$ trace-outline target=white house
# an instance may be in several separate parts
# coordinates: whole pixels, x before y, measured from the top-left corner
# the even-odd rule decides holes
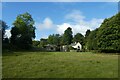
[[[76,44],[76,42],[70,45],[72,46],[72,47],[78,50],[82,50],[82,46],[78,41]]]
[[[77,42],[73,43],[69,45],[65,45],[61,46],[61,51],[65,51],[64,52],[68,51],[70,46],[74,48],[75,50],[80,51],[82,50],[82,46],[79,42],[75,43]],[[70,49],[70,51],[71,51],[71,50]]]

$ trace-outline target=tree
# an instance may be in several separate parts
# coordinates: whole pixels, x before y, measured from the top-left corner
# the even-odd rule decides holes
[[[105,51],[110,52],[114,51],[119,52],[120,50],[120,11],[119,13],[110,18],[104,20],[104,21],[100,27],[97,34],[98,35],[97,38],[97,43],[99,50],[103,51],[107,52]]]
[[[89,35],[91,31],[88,29],[86,32],[85,37],[87,38]]]
[[[1,20],[0,21],[0,27],[1,29],[0,30],[2,30],[2,42],[4,39],[5,31],[8,27],[8,25],[6,24],[7,23]]]
[[[34,21],[32,17],[29,13],[26,12],[26,13],[18,15],[16,19],[13,24],[13,27],[11,31],[11,36],[12,34],[11,39],[11,43],[15,45],[16,45],[21,48],[27,49],[31,47],[32,43],[32,39],[35,38],[35,32]],[[16,43],[14,44],[14,42],[17,42],[17,45]]]
[[[54,37],[54,33],[53,35],[49,35],[48,40],[47,40],[49,44],[53,44],[54,42],[53,41]]]
[[[120,11],[119,13],[115,15],[110,18],[105,19],[99,28],[95,29],[96,30],[91,31],[87,39],[87,43],[86,45],[89,50],[98,50],[102,52],[120,52],[120,45],[119,47],[120,43],[120,37],[119,39],[120,35]]]
[[[34,41],[36,40],[32,41],[33,43],[34,48],[35,47],[39,47],[40,43],[40,41]]]
[[[43,47],[48,44],[47,41],[47,39],[41,38],[40,41],[40,46]]]
[[[60,35],[58,34],[52,34],[54,35],[49,35],[48,40],[48,42],[49,44],[60,45]]]
[[[88,47],[88,41],[89,39],[88,38],[91,32],[88,28],[88,30],[86,32],[84,40],[85,44],[85,49],[89,48]]]
[[[9,44],[9,40],[5,35],[5,31],[8,27],[8,25],[6,24],[7,23],[1,20],[0,21],[0,37],[2,44],[2,49],[10,49]]]
[[[65,45],[68,45],[72,43],[73,36],[72,33],[72,28],[68,27],[64,32],[62,39],[62,43]]]
[[[87,38],[86,43],[86,48],[89,50],[97,50],[98,49],[97,44],[97,33],[98,29],[96,29],[92,31]]]
[[[80,33],[78,33],[74,36],[73,41],[74,42],[80,42],[83,46],[84,42],[84,36]]]
[[[19,41],[18,43],[20,35],[19,30],[17,27],[12,27],[11,32],[12,36],[11,34],[10,42],[14,45],[19,44]]]

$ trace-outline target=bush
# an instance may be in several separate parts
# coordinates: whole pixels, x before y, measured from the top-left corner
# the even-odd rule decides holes
[[[71,46],[69,46],[69,50],[76,50]]]

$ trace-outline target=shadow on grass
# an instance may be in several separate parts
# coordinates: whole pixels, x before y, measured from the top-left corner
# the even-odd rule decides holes
[[[52,52],[44,51],[32,50],[14,50],[16,51],[8,50],[3,50],[2,55],[3,56],[17,56],[29,54],[34,53],[45,55],[50,55],[51,53]]]

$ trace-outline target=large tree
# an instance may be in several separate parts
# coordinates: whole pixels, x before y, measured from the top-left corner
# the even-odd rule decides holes
[[[17,44],[15,43],[15,45],[19,46],[21,48],[27,49],[31,47],[32,43],[32,39],[35,38],[35,32],[34,21],[32,17],[29,13],[26,12],[26,13],[18,15],[16,19],[13,24],[13,27],[11,31],[11,36],[12,34],[11,39],[11,43],[13,43],[14,45],[14,42],[17,42]]]
[[[6,24],[7,23],[1,20],[0,21],[0,42],[3,42],[1,43],[2,45],[2,49],[10,49],[9,44],[9,40],[7,35],[5,35],[6,30],[8,27],[8,25]],[[1,47],[1,46],[0,45],[0,47]]]
[[[120,11],[119,13],[115,15],[110,18],[105,19],[99,28],[96,29],[92,31],[89,35],[87,39],[87,45],[86,45],[88,49],[93,50],[99,50],[103,52],[113,52],[111,51],[116,52],[120,52]]]
[[[0,21],[0,29],[2,32],[2,42],[4,40],[5,32],[5,31],[8,27],[8,25],[6,24],[7,23],[1,20]]]
[[[18,40],[19,42],[19,29],[16,27],[12,27],[11,32],[12,36],[11,34],[10,42],[14,45],[17,44],[15,45],[19,44]]]
[[[62,39],[62,44],[67,45],[71,44],[73,39],[72,30],[72,28],[68,27],[64,32]]]
[[[74,42],[80,42],[83,46],[84,42],[84,36],[80,33],[78,33],[74,36],[73,41]]]
[[[97,43],[99,50],[106,51],[120,51],[120,11],[119,13],[110,18],[104,20],[104,21],[100,27],[97,34],[98,35],[97,38]]]

